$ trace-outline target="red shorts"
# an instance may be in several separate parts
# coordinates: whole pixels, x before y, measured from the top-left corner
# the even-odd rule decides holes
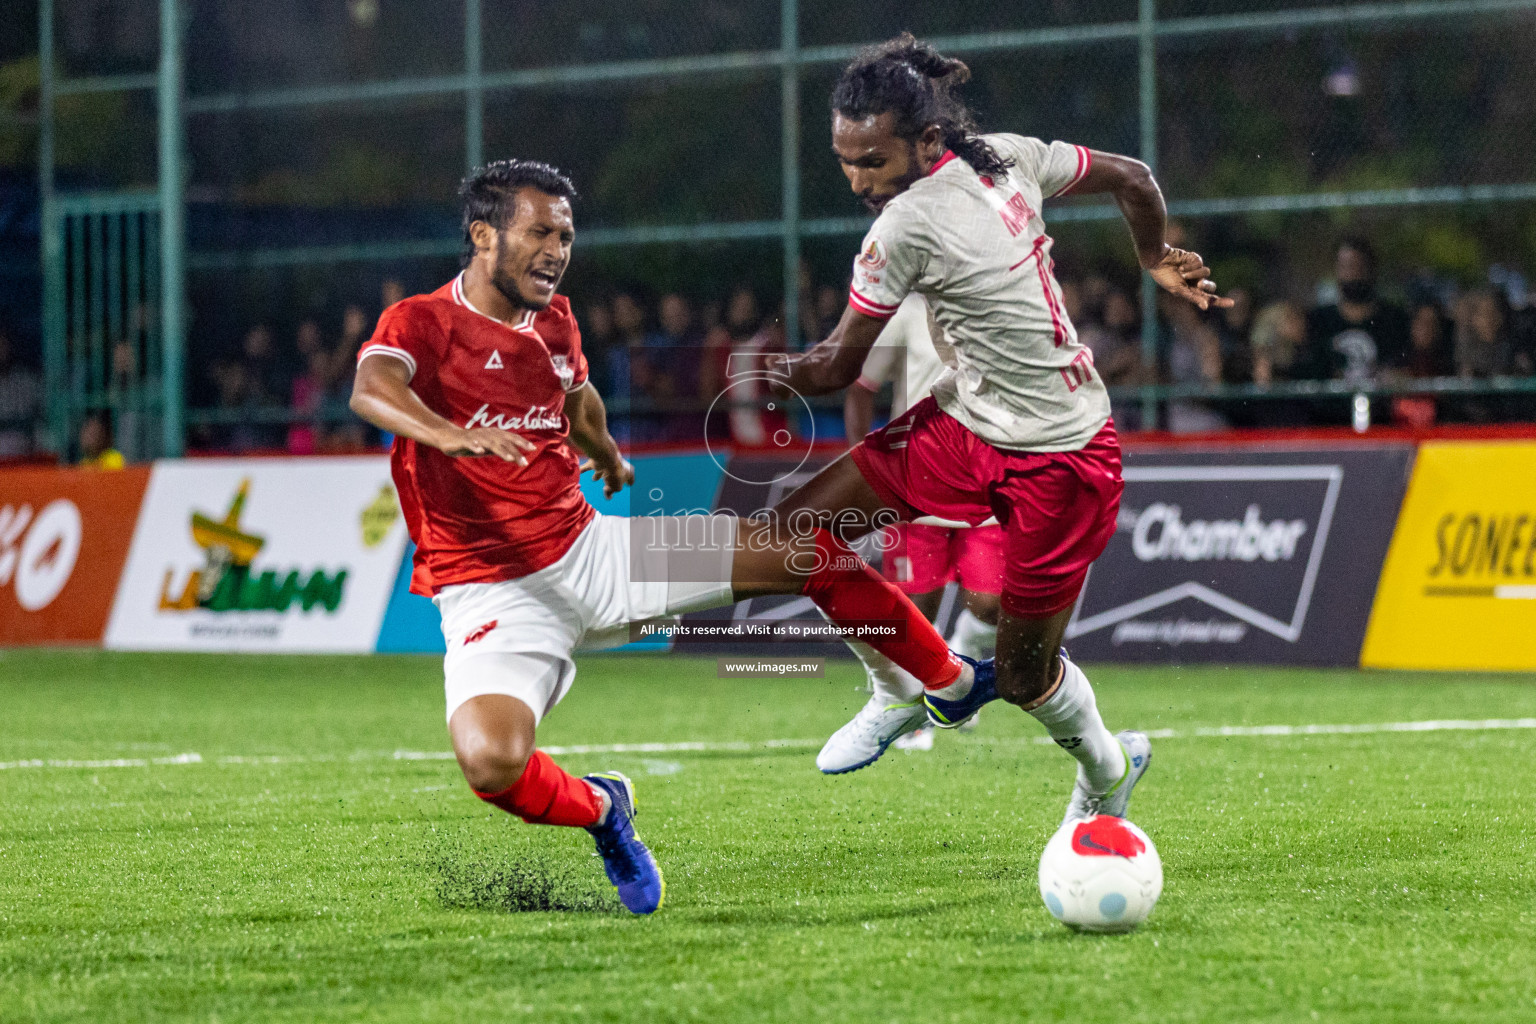
[[[850,454],[867,482],[885,503],[909,519],[925,514],[978,525],[994,514],[1005,532],[1002,606],[1009,614],[1023,618],[1046,618],[1074,604],[1093,560],[1102,553],[1114,531],[1123,484],[1117,436],[1111,419],[1081,450],[1069,452],[1034,452],[994,448],[947,414],[929,396],[854,448]]]
[[[887,577],[907,594],[927,594],[957,580],[964,589],[977,593],[997,595],[1003,590],[1004,530],[998,525],[961,529],[930,525],[903,523],[888,529],[882,561]]]

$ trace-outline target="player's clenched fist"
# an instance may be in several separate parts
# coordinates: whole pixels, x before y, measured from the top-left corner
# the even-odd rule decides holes
[[[537,446],[519,435],[505,430],[481,427],[472,429],[458,428],[448,433],[436,446],[445,454],[458,457],[494,456],[526,468],[527,462],[524,452],[534,452]]]
[[[1231,307],[1234,303],[1232,299],[1216,296],[1217,286],[1210,278],[1211,272],[1198,254],[1191,251],[1168,247],[1159,263],[1147,270],[1158,285],[1170,293],[1190,301],[1202,310]]]

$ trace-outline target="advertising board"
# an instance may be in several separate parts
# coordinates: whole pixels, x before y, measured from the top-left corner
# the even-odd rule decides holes
[[[1536,442],[1481,443],[1431,442],[1422,446],[1377,591],[1361,661],[1364,666],[1386,668],[1536,670]]]
[[[10,469],[0,472],[0,645],[11,646],[59,643],[98,644],[102,639],[150,473],[146,466],[115,472],[43,468]]]
[[[372,652],[401,560],[406,530],[385,457],[187,460],[157,462],[149,482],[105,638],[106,646],[114,649]]]
[[[1115,534],[1091,572],[1067,628],[1066,643],[1075,656],[1088,661],[1236,662],[1338,665],[1357,665],[1370,612],[1372,585],[1382,566],[1412,461],[1411,445],[1291,450],[1209,449],[1125,454],[1125,489]]]

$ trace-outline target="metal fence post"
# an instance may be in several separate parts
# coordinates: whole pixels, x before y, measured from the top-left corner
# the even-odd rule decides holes
[[[1157,154],[1156,29],[1156,0],[1139,0],[1139,88],[1140,154],[1142,161],[1155,171]],[[1158,288],[1149,276],[1143,272],[1141,286],[1142,326],[1142,358],[1146,371],[1155,372],[1158,365],[1158,321],[1157,310]],[[1157,425],[1157,402],[1152,391],[1147,390],[1142,401],[1142,429],[1155,429]]]
[[[62,226],[57,216],[55,202],[55,184],[54,13],[52,0],[39,0],[39,124],[38,171],[40,206],[40,253],[43,282],[42,319],[46,422],[52,445],[61,460],[68,457],[68,411],[64,396],[66,329],[64,310],[63,247]]]
[[[160,306],[162,337],[162,456],[179,457],[184,451],[184,367],[186,340],[185,265],[184,257],[185,237],[184,205],[185,193],[182,39],[181,11],[177,0],[160,0],[161,47],[158,83],[158,134],[160,230]]]
[[[483,137],[484,95],[482,75],[482,27],[481,0],[465,0],[465,56],[466,86],[465,96],[466,112],[465,124],[466,140],[466,174],[470,174],[483,163]]]
[[[785,336],[786,347],[792,351],[800,345],[799,279],[800,245],[800,148],[798,0],[781,0],[781,11],[782,197],[782,222]]]

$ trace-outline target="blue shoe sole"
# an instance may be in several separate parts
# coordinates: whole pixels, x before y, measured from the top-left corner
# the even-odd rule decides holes
[[[846,774],[863,769],[881,758],[894,740],[894,739],[882,745],[874,755],[863,761],[850,766],[833,769],[819,769],[823,775],[839,775]]]

